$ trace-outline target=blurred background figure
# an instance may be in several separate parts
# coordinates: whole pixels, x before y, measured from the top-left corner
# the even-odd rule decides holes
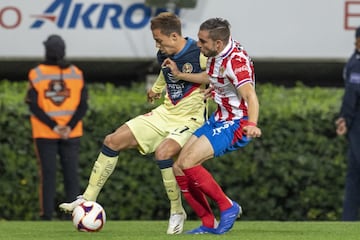
[[[345,196],[343,206],[343,214],[342,219],[345,221],[354,221],[358,220],[360,204],[360,27],[356,29],[355,36],[355,51],[346,64],[344,69],[345,91],[339,117],[336,121],[337,130],[336,131],[338,135],[346,135],[348,140],[348,152],[347,154],[348,162],[345,187]]]
[[[31,114],[30,118],[32,130],[32,136],[34,140],[35,152],[38,159],[39,173],[39,188],[40,216],[42,220],[51,220],[55,209],[56,183],[56,174],[57,156],[59,156],[62,169],[66,199],[71,200],[75,198],[79,193],[80,189],[79,183],[78,168],[80,144],[80,138],[83,134],[83,126],[82,119],[86,113],[87,109],[87,92],[82,71],[76,66],[71,64],[65,60],[65,42],[59,35],[50,35],[44,43],[45,49],[45,60],[34,68],[30,70],[28,75],[29,81],[29,86],[26,98],[26,102],[29,106]]]

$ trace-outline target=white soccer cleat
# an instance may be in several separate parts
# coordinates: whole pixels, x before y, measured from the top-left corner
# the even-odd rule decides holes
[[[61,203],[59,206],[60,209],[65,212],[69,213],[73,212],[74,209],[82,203],[86,201],[83,197],[84,196],[80,195],[78,196],[77,196],[76,200],[72,201],[74,202],[68,203]]]
[[[169,225],[167,230],[167,234],[179,234],[183,232],[183,228],[185,220],[186,220],[187,216],[185,212],[181,213],[177,213],[173,214],[172,213],[169,219]]]

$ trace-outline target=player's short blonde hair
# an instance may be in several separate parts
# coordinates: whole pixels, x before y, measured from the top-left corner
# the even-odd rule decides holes
[[[181,28],[181,22],[179,18],[173,13],[169,12],[163,12],[152,18],[151,23],[151,30],[160,29],[162,34],[169,36],[170,34],[175,32],[176,33],[181,36],[182,35]]]

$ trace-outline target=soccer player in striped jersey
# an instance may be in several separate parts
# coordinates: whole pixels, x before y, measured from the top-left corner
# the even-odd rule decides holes
[[[182,147],[192,135],[194,131],[204,123],[206,114],[206,103],[203,98],[202,90],[206,88],[204,84],[188,82],[174,78],[170,70],[164,66],[160,72],[158,78],[148,93],[148,100],[151,102],[160,97],[162,90],[167,89],[163,104],[154,109],[150,112],[130,120],[121,126],[113,133],[106,136],[100,153],[95,163],[86,189],[82,196],[70,203],[63,203],[59,206],[63,211],[71,212],[78,205],[85,200],[95,201],[100,191],[108,178],[115,168],[120,151],[131,148],[137,148],[141,154],[155,153],[155,158],[161,171],[163,181],[170,203],[170,216],[167,234],[178,234],[182,232],[186,214],[181,201],[181,194],[172,169],[173,161],[179,153]],[[160,66],[166,58],[171,58],[182,71],[190,73],[199,73],[206,69],[206,59],[200,52],[195,40],[182,37],[180,20],[175,14],[162,12],[151,20],[151,29],[156,46],[159,50],[157,56]]]
[[[205,92],[205,96],[211,94],[218,107],[205,124],[196,131],[183,148],[177,161],[173,166],[177,181],[186,200],[202,221],[202,225],[186,233],[191,234],[201,234],[205,233],[220,234],[228,232],[242,212],[240,205],[228,197],[210,173],[201,164],[210,159],[238,149],[247,145],[252,138],[261,137],[261,130],[257,126],[259,111],[259,104],[255,89],[254,67],[252,61],[240,44],[232,39],[230,35],[230,25],[227,20],[220,18],[212,18],[202,23],[198,33],[198,45],[204,55],[208,58],[206,72],[195,74],[185,73],[179,70],[174,62],[170,58],[164,61],[163,66],[169,67],[176,78],[183,79],[194,82],[210,84],[212,92]],[[220,221],[217,226],[215,217],[207,201],[206,196],[215,201],[220,211]]]

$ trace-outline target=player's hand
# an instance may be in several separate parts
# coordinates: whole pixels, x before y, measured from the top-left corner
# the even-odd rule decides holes
[[[163,62],[161,66],[161,67],[168,68],[170,69],[172,73],[175,78],[178,78],[178,75],[182,73],[181,72],[178,68],[175,62],[169,58],[166,58]]]
[[[335,122],[335,124],[337,128],[336,127],[336,132],[339,136],[343,135],[347,133],[347,128],[345,119],[342,117],[338,118]]]
[[[209,86],[209,87],[205,89],[201,89],[201,91],[204,95],[204,100],[211,98],[212,100],[214,97],[214,90],[212,86]]]
[[[160,98],[161,97],[161,93],[156,93],[152,91],[152,89],[150,89],[149,91],[148,89],[147,96],[147,101],[150,103],[154,103],[155,100]]]
[[[248,125],[243,128],[244,135],[245,133],[247,137],[253,138],[260,137],[262,133],[260,128],[259,128],[255,126]]]

